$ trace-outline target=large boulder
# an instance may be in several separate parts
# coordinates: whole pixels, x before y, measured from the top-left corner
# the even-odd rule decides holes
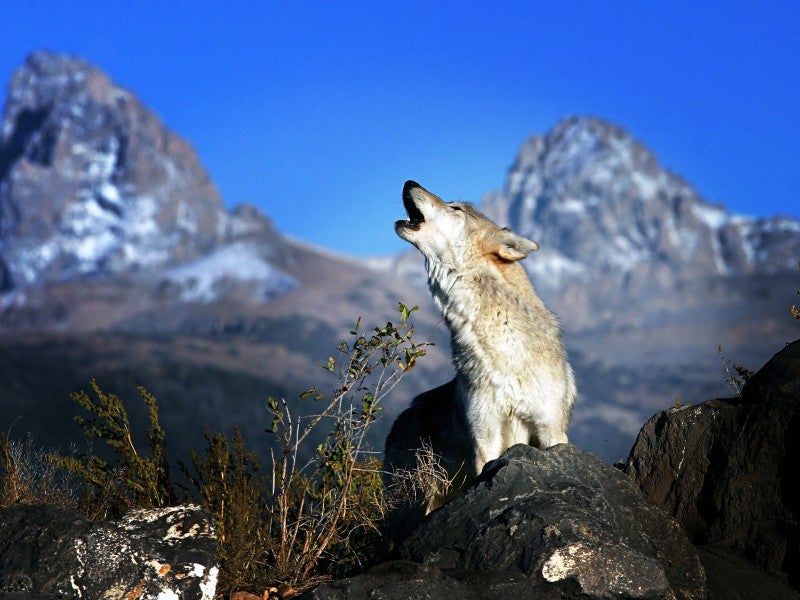
[[[786,346],[746,383],[741,397],[713,400],[698,405],[677,407],[655,415],[643,426],[624,469],[639,485],[649,500],[673,515],[700,550],[707,569],[710,587],[728,586],[735,574],[744,572],[740,564],[744,561],[761,577],[748,577],[749,588],[737,585],[737,596],[720,593],[718,597],[762,598],[769,585],[769,597],[799,597],[789,589],[800,590],[800,492],[795,482],[800,462],[800,344],[800,339]]]
[[[101,523],[88,520],[72,510],[48,506],[20,506],[12,506],[0,512],[0,598],[32,597],[81,598],[113,598],[211,600],[215,595],[218,570],[213,520],[210,514],[195,506],[184,506],[161,509],[132,511],[118,521]]]
[[[406,589],[406,598],[434,597],[415,592],[420,581],[429,582],[439,600],[451,598],[585,598],[706,599],[705,576],[696,551],[674,520],[645,500],[630,478],[593,455],[566,444],[544,450],[517,444],[496,460],[488,463],[480,477],[460,495],[425,518],[398,548],[404,562],[392,563],[350,580],[320,587],[306,597],[312,599],[371,598],[374,589]]]

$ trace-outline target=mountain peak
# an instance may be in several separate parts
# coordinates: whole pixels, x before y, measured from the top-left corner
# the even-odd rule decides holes
[[[591,200],[591,195],[575,193],[574,184],[579,181],[584,185],[600,188],[615,182],[627,184],[632,178],[642,182],[647,179],[657,179],[668,175],[660,167],[654,154],[622,128],[612,123],[593,117],[572,116],[559,121],[548,134],[532,136],[524,143],[510,171],[506,187],[506,195],[540,195],[543,190],[539,187],[547,182],[551,192],[561,196],[567,196],[572,200]],[[654,191],[658,181],[653,181],[651,185],[642,191],[645,197]]]
[[[32,53],[12,77],[4,110],[0,140],[0,250],[7,274],[5,278],[18,285],[150,268],[198,257],[220,242],[228,224],[222,200],[191,145],[170,130],[130,92],[114,84],[104,73],[79,58],[42,51]]]
[[[689,274],[723,275],[759,270],[774,271],[796,268],[796,258],[800,253],[800,222],[789,220],[756,220],[729,213],[726,208],[708,203],[686,181],[662,168],[654,154],[621,127],[594,117],[570,117],[559,122],[548,134],[532,136],[523,144],[508,175],[504,191],[486,196],[483,207],[491,218],[537,240],[544,250],[530,266],[546,284],[560,286],[565,278],[588,278],[590,273],[602,273],[604,278],[627,281],[635,271],[640,282],[649,279],[641,273],[657,273],[662,281]]]

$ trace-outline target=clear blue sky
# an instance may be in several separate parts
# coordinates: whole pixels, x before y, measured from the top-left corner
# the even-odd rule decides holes
[[[500,187],[521,143],[531,134],[547,132],[560,118],[573,114],[599,115],[624,127],[654,151],[663,165],[685,177],[709,200],[753,216],[800,215],[800,1],[775,2],[530,2],[309,1],[305,2],[247,1],[216,2],[23,0],[5,6],[0,24],[0,77],[5,83],[30,51],[41,48],[77,55],[102,68],[114,81],[130,89],[174,130],[192,142],[229,206],[248,201],[261,207],[284,233],[332,249],[358,255],[384,254],[408,247],[393,234],[393,221],[403,215],[399,194],[405,179],[414,179],[446,198],[479,202],[484,193]]]

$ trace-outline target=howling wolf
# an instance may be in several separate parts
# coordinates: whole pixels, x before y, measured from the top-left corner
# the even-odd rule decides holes
[[[408,218],[395,223],[396,234],[416,247],[424,255],[430,291],[450,330],[455,379],[418,397],[395,421],[385,443],[385,478],[390,499],[401,475],[405,477],[418,466],[421,448],[433,453],[454,485],[447,494],[433,481],[424,491],[425,501],[409,501],[398,510],[390,508],[389,529],[406,530],[423,516],[442,504],[480,472],[485,464],[516,443],[523,443],[545,448],[568,441],[566,434],[576,396],[575,378],[566,357],[558,321],[539,298],[519,261],[538,248],[538,244],[494,224],[468,203],[445,202],[412,180],[405,183],[402,199]]]

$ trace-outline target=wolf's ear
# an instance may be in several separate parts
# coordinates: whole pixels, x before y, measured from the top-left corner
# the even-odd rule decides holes
[[[539,249],[538,243],[518,235],[507,229],[503,229],[498,231],[493,237],[497,245],[496,253],[502,259],[506,261],[515,261],[523,259],[531,252]]]

